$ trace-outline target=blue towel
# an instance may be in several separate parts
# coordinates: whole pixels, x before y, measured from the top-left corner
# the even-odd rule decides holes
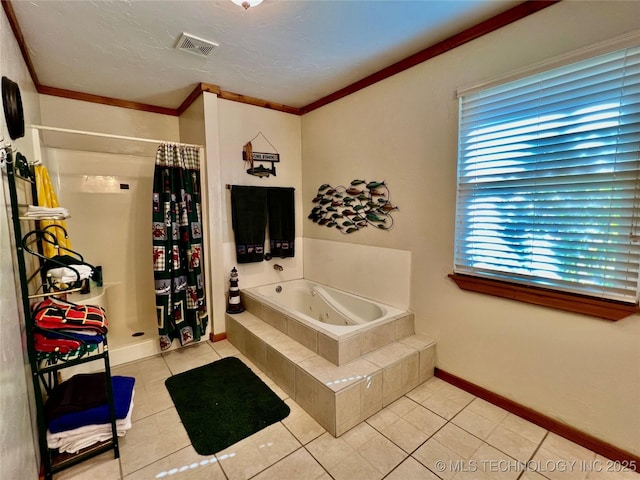
[[[105,424],[110,422],[110,413],[108,404],[104,404],[97,407],[90,408],[86,410],[62,415],[54,419],[49,422],[48,428],[51,433],[57,433],[77,428],[88,425]],[[135,377],[113,376],[112,381],[114,400],[116,419],[124,419],[128,414],[132,399]]]

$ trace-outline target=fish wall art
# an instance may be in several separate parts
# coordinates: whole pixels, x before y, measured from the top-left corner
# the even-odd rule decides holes
[[[331,228],[335,228],[344,234],[350,234],[370,225],[383,230],[390,230],[393,225],[393,218],[391,213],[399,208],[391,203],[389,190],[385,182],[361,180],[357,179],[350,182],[349,187],[341,186],[333,187],[328,184],[324,184],[319,187],[316,195],[312,200],[313,206],[308,218],[315,223]]]

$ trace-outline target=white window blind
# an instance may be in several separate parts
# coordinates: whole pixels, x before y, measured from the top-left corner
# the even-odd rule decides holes
[[[455,273],[498,279],[637,304],[640,258],[638,225],[640,217],[640,46],[617,51],[460,97],[460,112],[455,260]]]

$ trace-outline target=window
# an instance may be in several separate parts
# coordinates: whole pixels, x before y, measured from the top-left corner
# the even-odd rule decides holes
[[[454,273],[637,305],[640,259],[640,50],[639,45],[496,86],[465,94],[460,99],[460,113],[455,253]]]

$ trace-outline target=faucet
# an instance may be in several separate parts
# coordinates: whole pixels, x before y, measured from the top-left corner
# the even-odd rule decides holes
[[[283,271],[283,267],[282,266],[278,264],[274,264],[273,266],[274,270],[279,271]]]

